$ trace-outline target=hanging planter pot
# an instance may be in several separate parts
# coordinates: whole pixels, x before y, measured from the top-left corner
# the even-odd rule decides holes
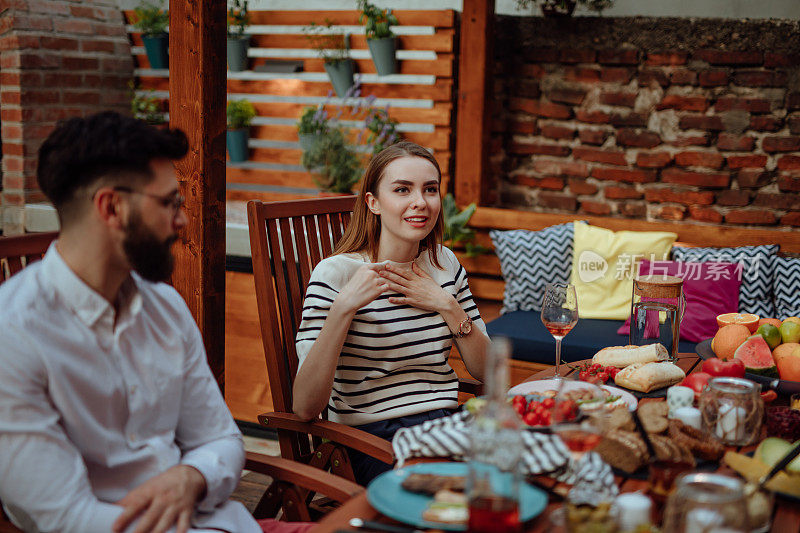
[[[544,17],[571,17],[576,7],[576,0],[545,0],[541,5],[542,13]]]
[[[249,131],[249,127],[238,129],[233,130],[229,129],[226,132],[226,144],[230,162],[235,163],[240,163],[248,160],[249,152],[248,147]]]
[[[169,39],[168,34],[157,34],[159,35],[142,36],[142,40],[145,48],[147,57],[151,68],[156,69],[167,69],[169,65],[168,60],[168,49]]]
[[[367,39],[367,43],[374,63],[379,76],[384,76],[397,73],[397,64],[396,55],[397,37],[388,37],[377,39]]]
[[[248,53],[250,38],[250,36],[243,36],[239,37],[227,37],[227,59],[228,69],[233,72],[240,72],[248,69]]]
[[[334,62],[325,62],[324,67],[331,81],[337,96],[341,98],[345,97],[348,90],[354,83],[354,63],[352,59],[348,58]]]

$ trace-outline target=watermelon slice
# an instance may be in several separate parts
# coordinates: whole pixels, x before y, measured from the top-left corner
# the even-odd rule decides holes
[[[747,372],[768,377],[778,377],[778,372],[770,349],[764,338],[761,335],[757,334],[747,338],[734,352],[734,358],[742,360],[744,362]]]

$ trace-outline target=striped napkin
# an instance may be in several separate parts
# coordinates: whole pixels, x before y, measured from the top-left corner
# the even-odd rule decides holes
[[[524,475],[547,474],[559,481],[572,485],[570,500],[577,504],[587,503],[592,505],[613,499],[618,493],[611,468],[594,452],[586,453],[577,461],[573,459],[568,449],[557,435],[547,434],[523,430],[522,434],[524,446],[521,469]],[[470,449],[470,427],[474,417],[471,413],[463,411],[451,416],[427,421],[415,426],[399,429],[391,442],[399,469],[411,457],[450,457],[457,460],[463,460]]]

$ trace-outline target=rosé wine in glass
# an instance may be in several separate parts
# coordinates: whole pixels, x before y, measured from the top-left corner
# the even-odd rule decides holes
[[[555,379],[561,379],[560,369],[561,357],[561,340],[568,334],[578,321],[578,306],[575,288],[572,284],[558,282],[546,285],[540,317],[544,325],[556,340]]]

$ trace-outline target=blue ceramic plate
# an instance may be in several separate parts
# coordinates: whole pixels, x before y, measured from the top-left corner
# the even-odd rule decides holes
[[[422,519],[422,513],[432,501],[432,497],[407,491],[400,486],[403,481],[410,473],[421,473],[452,476],[467,476],[468,467],[467,463],[445,462],[437,463],[422,463],[386,472],[377,477],[368,485],[367,492],[368,500],[372,507],[389,518],[418,527],[452,531],[465,531],[467,526],[429,522]],[[520,521],[528,521],[542,513],[546,506],[548,499],[546,493],[526,483],[520,485]]]

